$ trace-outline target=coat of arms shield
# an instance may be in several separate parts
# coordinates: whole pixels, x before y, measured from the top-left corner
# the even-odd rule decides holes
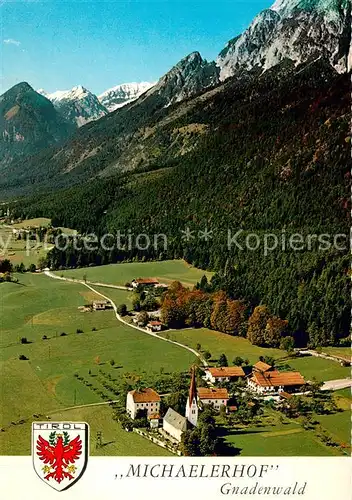
[[[83,422],[32,422],[32,455],[34,468],[38,476],[47,484],[58,491],[62,491],[74,485],[82,476],[86,468],[89,454],[89,427],[87,423]]]

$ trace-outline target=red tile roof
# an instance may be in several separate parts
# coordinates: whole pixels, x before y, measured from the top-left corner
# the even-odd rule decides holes
[[[258,373],[254,372],[252,379],[258,385],[263,387],[286,386],[299,386],[305,384],[305,380],[299,372],[288,372],[271,371],[264,373]]]
[[[198,388],[198,395],[201,400],[206,399],[229,399],[229,395],[227,389],[221,388]]]
[[[135,282],[139,284],[159,284],[159,281],[155,278],[137,278],[139,279],[134,279],[133,282]]]
[[[209,368],[208,370],[214,378],[215,377],[244,377],[245,375],[244,371],[243,371],[242,367],[235,366],[233,367],[227,367]]]
[[[261,372],[265,372],[271,369],[272,367],[272,366],[268,364],[261,361],[258,361],[253,367],[254,369]]]
[[[163,324],[159,321],[151,321],[148,323],[148,327],[149,325],[152,326],[159,326]]]
[[[130,392],[132,396],[135,403],[136,403],[159,402],[161,399],[158,393],[152,389],[151,388],[147,388],[139,391],[135,390],[134,390]]]

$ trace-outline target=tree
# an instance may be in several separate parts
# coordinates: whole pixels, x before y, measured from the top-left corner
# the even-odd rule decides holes
[[[236,356],[233,361],[233,364],[236,366],[242,366],[244,363],[244,361],[242,357],[238,356]]]
[[[289,356],[291,354],[295,351],[294,350],[295,342],[293,337],[291,336],[285,336],[287,337],[283,337],[280,342],[280,349],[285,350]]]
[[[283,336],[284,335],[288,325],[288,320],[283,320],[276,316],[272,316],[274,317],[269,318],[266,325],[264,333],[264,338],[266,345],[273,347],[278,347]]]
[[[254,310],[248,321],[248,325],[247,338],[253,345],[257,345],[261,346],[265,344],[265,330],[267,322],[270,316],[268,309],[265,305],[261,306],[257,306]]]
[[[110,364],[112,367],[116,364],[115,363],[114,359],[112,359],[110,360]]]
[[[36,272],[36,265],[32,263],[31,265],[30,263],[29,269],[28,267],[29,272],[34,273]]]
[[[132,304],[133,310],[138,312],[139,311],[141,310],[141,302],[139,294],[135,293],[134,293],[132,297]]]
[[[204,358],[206,361],[210,360],[212,356],[210,352],[209,351],[205,351],[204,354]]]
[[[126,304],[121,304],[117,307],[117,311],[119,315],[124,316],[127,314],[127,308]]]
[[[201,350],[201,344],[199,343],[197,343],[196,348],[196,349],[199,353]]]
[[[23,344],[27,344],[29,343],[27,338],[26,337],[22,337],[20,341],[22,345]]]
[[[146,326],[149,321],[149,317],[147,312],[145,311],[140,311],[142,312],[138,313],[137,318],[138,323],[142,325],[142,326]]]
[[[220,367],[226,367],[228,366],[228,362],[227,358],[225,354],[221,354],[219,358],[218,365]]]

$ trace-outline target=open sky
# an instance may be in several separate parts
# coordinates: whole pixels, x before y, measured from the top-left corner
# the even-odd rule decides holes
[[[0,32],[1,36],[0,55],[1,68],[0,93],[19,82],[26,81],[36,89],[43,88],[49,92],[68,89],[80,84],[98,94],[117,84],[136,81],[155,81],[186,55],[197,49],[205,59],[213,60],[229,40],[240,33],[248,26],[255,15],[272,4],[273,0],[66,0],[0,0]]]

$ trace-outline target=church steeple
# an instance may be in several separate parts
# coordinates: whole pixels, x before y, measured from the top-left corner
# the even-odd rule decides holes
[[[191,369],[191,381],[190,386],[189,393],[186,406],[186,415],[185,415],[189,422],[195,426],[197,425],[198,417],[197,391],[195,373],[194,366]]]

